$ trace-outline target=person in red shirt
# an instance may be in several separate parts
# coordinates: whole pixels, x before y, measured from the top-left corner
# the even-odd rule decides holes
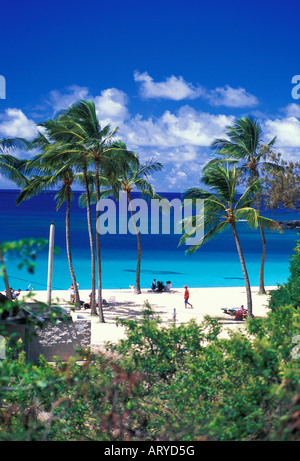
[[[185,308],[187,308],[187,304],[193,308],[193,307],[189,302],[189,291],[187,285],[185,285],[184,288],[185,288],[184,297]]]

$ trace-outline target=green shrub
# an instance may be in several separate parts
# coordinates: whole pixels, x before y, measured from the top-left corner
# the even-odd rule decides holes
[[[271,293],[269,305],[270,309],[275,309],[280,306],[288,304],[298,308],[300,307],[300,240],[298,240],[297,244],[294,250],[294,254],[291,256],[290,263],[290,275],[286,284],[279,286],[275,291],[274,289]]]
[[[226,339],[220,335],[221,326],[217,320],[207,317],[201,324],[191,321],[187,324],[163,326],[147,302],[141,321],[117,320],[126,328],[126,338],[115,345],[107,345],[107,353],[93,354],[89,351],[81,351],[81,363],[72,358],[66,362],[58,358],[54,365],[47,363],[42,356],[38,364],[27,363],[18,343],[0,363],[0,440],[96,440],[100,441],[129,440],[170,440],[189,441],[204,440],[237,441],[260,440],[300,440],[300,357],[292,353],[300,336],[299,281],[299,243],[291,260],[291,274],[287,284],[271,294],[272,309],[267,317],[247,319],[244,330],[232,332]]]
[[[289,419],[293,416],[293,398],[299,391],[300,368],[299,361],[292,358],[293,336],[299,333],[300,313],[288,305],[276,310],[263,319],[253,318],[246,322],[246,331],[231,333],[229,338],[219,338],[220,327],[217,321],[207,318],[200,326],[193,322],[168,328],[162,326],[148,304],[141,322],[121,321],[127,328],[127,338],[112,348],[113,353],[93,355],[88,351],[82,351],[81,364],[72,359],[67,362],[57,358],[55,365],[49,364],[41,357],[38,364],[27,363],[22,352],[13,361],[11,353],[0,364],[0,440],[102,440],[106,441],[123,440],[257,440],[300,439]]]

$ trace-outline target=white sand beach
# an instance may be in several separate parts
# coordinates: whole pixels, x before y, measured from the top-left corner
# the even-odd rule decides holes
[[[91,316],[89,309],[82,309],[71,312],[73,318],[83,316],[90,319],[92,327],[91,348],[97,348],[103,346],[107,342],[115,342],[124,337],[124,328],[116,325],[116,318],[140,319],[145,300],[149,302],[156,314],[160,317],[163,325],[170,325],[174,320],[174,310],[176,314],[176,324],[186,323],[193,318],[200,324],[206,315],[221,319],[224,324],[224,330],[223,335],[227,336],[226,329],[235,329],[243,327],[242,322],[234,322],[233,318],[223,312],[220,308],[247,306],[245,287],[219,287],[217,288],[189,288],[190,294],[190,301],[194,308],[185,309],[183,298],[184,288],[172,288],[171,292],[157,293],[144,289],[141,294],[136,294],[130,289],[103,290],[103,297],[108,303],[103,306],[105,323],[100,323],[98,316]],[[266,316],[268,311],[268,295],[258,295],[258,287],[252,287],[253,313],[256,317]],[[53,302],[65,307],[70,307],[70,295],[68,291],[54,291],[52,293]],[[33,298],[42,302],[46,302],[47,296],[47,291],[36,291]],[[90,290],[80,290],[80,299],[85,302],[89,302]],[[277,287],[266,287],[267,292]],[[29,294],[23,291],[22,295]]]

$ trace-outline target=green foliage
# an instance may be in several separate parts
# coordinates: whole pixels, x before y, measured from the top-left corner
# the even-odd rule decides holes
[[[270,302],[269,304],[271,309],[275,309],[283,305],[289,304],[294,307],[300,307],[300,240],[298,240],[296,247],[292,256],[290,260],[290,275],[288,280],[286,284],[280,286],[275,290],[271,292]]]
[[[300,312],[294,304],[285,302],[297,294],[297,279],[299,272],[299,243],[290,264],[291,274],[285,288],[289,296],[274,299],[274,292],[271,297],[273,307],[265,318],[249,318],[244,324],[244,330],[229,330],[227,336],[221,335],[222,325],[215,319],[206,317],[201,324],[191,321],[186,324],[163,326],[149,304],[145,304],[141,321],[123,320],[119,319],[117,323],[125,327],[127,336],[116,345],[108,344],[106,352],[96,354],[82,350],[79,362],[72,358],[65,362],[58,358],[50,365],[42,356],[37,364],[27,363],[19,341],[7,351],[6,358],[0,361],[0,440],[94,440],[98,441],[165,440],[195,441],[200,440],[231,441],[277,441],[300,440],[300,394],[299,390],[300,374],[299,360]]]
[[[220,328],[213,319],[206,319],[200,326],[192,319],[187,326],[183,325],[167,327],[160,327],[160,319],[154,317],[154,312],[149,304],[146,301],[145,308],[142,312],[143,320],[140,324],[131,320],[118,320],[117,323],[126,327],[127,339],[123,340],[116,346],[111,345],[112,350],[114,350],[124,358],[129,365],[129,371],[140,370],[147,373],[148,377],[155,383],[157,379],[161,379],[165,382],[170,383],[178,368],[183,366],[187,357],[196,355],[203,348],[206,341],[216,339]]]
[[[25,238],[17,241],[7,242],[2,242],[2,250],[4,254],[17,255],[19,260],[18,266],[19,270],[25,266],[29,273],[34,273],[36,256],[38,251],[40,251],[44,249],[48,243],[48,240],[41,238]]]
[[[42,356],[38,364],[26,363],[23,353],[18,349],[7,354],[7,358],[0,363],[0,440],[168,440],[279,440],[300,439],[299,426],[289,424],[294,414],[293,398],[299,390],[299,361],[292,357],[293,338],[300,330],[300,313],[289,306],[285,306],[272,312],[264,319],[255,318],[247,320],[246,331],[231,333],[229,339],[220,337],[221,326],[217,321],[208,317],[199,325],[192,321],[185,325],[162,326],[150,306],[146,303],[142,321],[118,320],[126,328],[127,337],[117,345],[106,345],[111,353],[93,354],[89,351],[81,351],[81,361],[77,362],[73,358],[66,362],[57,358],[54,364],[48,364]]]

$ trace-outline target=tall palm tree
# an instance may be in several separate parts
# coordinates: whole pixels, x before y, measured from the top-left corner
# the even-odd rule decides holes
[[[92,314],[96,314],[96,282],[95,271],[96,267],[95,260],[94,237],[91,214],[89,175],[89,159],[83,150],[82,145],[85,139],[84,134],[84,130],[81,125],[71,120],[62,113],[54,120],[49,120],[38,125],[44,128],[51,143],[43,154],[46,161],[49,159],[55,159],[58,163],[62,162],[69,166],[74,168],[76,172],[82,172],[82,181],[86,191],[87,199],[87,221],[89,237],[91,264],[91,310]]]
[[[67,118],[82,128],[81,134],[84,138],[84,141],[80,143],[83,152],[89,159],[93,161],[95,170],[95,184],[97,203],[100,199],[100,183],[99,178],[100,170],[105,170],[109,172],[109,168],[111,165],[110,151],[108,149],[108,142],[117,129],[110,131],[110,126],[108,125],[101,129],[97,116],[94,103],[90,101],[78,101],[65,111],[61,118],[63,121]],[[98,283],[98,309],[100,322],[104,324],[104,317],[102,305],[102,281],[101,258],[101,250],[100,233],[96,232],[95,238],[96,244],[97,269]],[[98,220],[100,213],[97,206],[96,211],[96,220]],[[87,201],[89,201],[89,192],[86,188]]]
[[[34,171],[36,174],[32,175],[25,187],[24,186],[17,198],[17,206],[23,201],[27,200],[47,189],[56,189],[59,184],[60,187],[55,197],[57,201],[57,210],[60,209],[64,201],[66,201],[66,247],[70,274],[75,294],[75,305],[80,307],[80,300],[77,282],[74,270],[71,248],[70,221],[71,201],[73,196],[72,187],[75,177],[73,170],[68,165],[62,164],[60,166],[55,158],[49,159],[49,157],[45,160],[42,153],[35,156],[36,157],[27,163],[26,172]],[[42,146],[45,150],[50,144],[47,138],[41,134],[32,142],[31,147]]]
[[[22,138],[2,138],[0,141],[0,174],[8,179],[14,183],[19,187],[26,184],[26,178],[22,171],[25,161],[17,158],[9,153],[12,149],[22,149],[26,148],[28,144],[26,140]],[[2,269],[2,275],[3,275],[6,292],[8,299],[12,300],[8,278],[6,270],[4,257],[1,242],[0,244],[0,266]]]
[[[203,238],[197,243],[190,246],[186,253],[193,253],[213,237],[230,226],[233,234],[241,265],[245,283],[248,313],[250,317],[253,316],[252,307],[252,298],[249,278],[243,253],[237,230],[237,223],[243,219],[253,228],[262,227],[272,229],[278,229],[278,223],[272,220],[261,216],[257,210],[252,207],[253,197],[260,191],[260,181],[252,182],[240,198],[237,195],[237,187],[240,173],[236,165],[236,161],[228,160],[226,161],[208,164],[203,170],[201,182],[211,190],[196,188],[190,189],[183,194],[183,198],[198,199],[203,199],[204,203],[204,215],[195,217],[185,218],[186,224],[193,222],[194,225],[197,217],[197,227],[199,231],[205,228]],[[185,232],[180,240],[180,245],[186,242],[188,235]]]
[[[159,195],[155,193],[153,187],[148,179],[151,174],[160,170],[164,167],[161,163],[150,160],[144,164],[140,163],[137,156],[133,156],[130,160],[126,159],[120,159],[118,166],[117,175],[113,184],[114,190],[117,191],[122,191],[126,193],[131,215],[132,222],[137,236],[137,262],[136,269],[135,292],[139,294],[141,293],[140,281],[141,265],[141,241],[139,229],[137,225],[132,204],[132,198],[131,194],[134,189],[138,190],[144,195],[154,198],[159,198]],[[118,143],[121,149],[125,151],[127,147],[125,143],[120,140]]]
[[[58,121],[69,128],[67,135],[72,136],[76,143],[74,151],[76,155],[85,158],[88,165],[93,165],[95,174],[95,187],[97,202],[101,199],[100,175],[109,179],[114,176],[116,161],[123,157],[128,159],[132,156],[131,152],[123,149],[111,139],[117,133],[117,127],[112,131],[109,124],[101,128],[96,112],[95,104],[91,101],[78,101],[66,110],[58,117]],[[101,250],[100,233],[96,232],[95,238],[96,242],[97,269],[98,281],[98,301],[99,319],[103,324],[104,318],[102,304],[102,281],[101,258]],[[83,170],[85,178],[87,205],[87,212],[89,215],[89,226],[91,226],[90,211],[90,194],[88,187],[87,168]],[[100,216],[99,206],[96,210],[96,223]]]
[[[234,158],[243,162],[241,168],[247,179],[246,184],[254,183],[259,179],[261,167],[274,169],[278,167],[274,163],[265,161],[266,156],[271,149],[275,142],[276,138],[273,138],[266,146],[262,142],[262,131],[260,125],[257,120],[247,116],[237,120],[234,125],[227,127],[225,133],[228,139],[218,138],[212,143],[212,147],[216,149],[216,154],[224,155],[230,158]],[[262,243],[262,252],[259,281],[259,293],[265,294],[264,275],[264,270],[266,254],[266,240],[263,227],[259,225]],[[261,211],[261,191],[259,191],[255,199],[259,215]]]

